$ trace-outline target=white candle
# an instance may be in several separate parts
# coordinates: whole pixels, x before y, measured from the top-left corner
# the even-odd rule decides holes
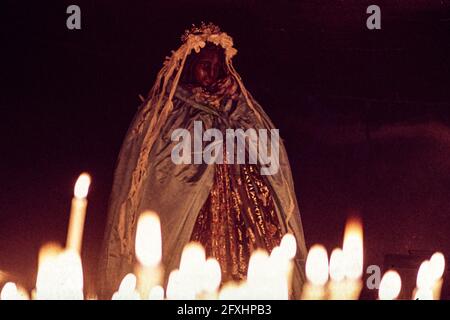
[[[416,288],[413,293],[413,300],[439,300],[441,292],[443,278],[442,277],[445,270],[445,258],[443,254],[439,252],[434,253],[431,258],[432,259],[423,261],[419,268],[417,279]]]
[[[432,277],[434,281],[433,288],[432,286],[433,295],[433,299],[435,300],[439,300],[441,295],[441,291],[443,282],[443,276],[445,269],[445,259],[444,255],[440,252],[435,252],[430,259],[430,265]]]
[[[152,288],[161,284],[163,271],[161,266],[162,248],[162,243],[160,221],[158,216],[155,212],[147,211],[140,215],[137,226],[135,246],[136,257],[139,263],[136,267],[137,281],[137,287],[142,299],[148,299]]]
[[[325,298],[325,285],[328,280],[328,257],[327,252],[324,246],[316,244],[312,246],[308,253],[306,264],[306,276],[308,281],[304,286],[302,294],[302,300],[321,300]]]
[[[280,247],[275,247],[272,251],[269,258],[269,274],[271,275],[272,297],[277,300],[288,300],[292,293],[290,284],[292,280],[292,273],[293,267],[292,256],[286,253],[286,248]],[[300,297],[291,297],[295,299]]]
[[[36,283],[36,287],[33,298],[39,300],[51,300],[56,298],[55,287],[55,275],[57,274],[56,267],[56,262],[57,256],[61,253],[63,249],[57,244],[53,243],[50,243],[43,245],[39,252],[38,261],[38,270]]]
[[[57,275],[56,279],[59,280],[56,284],[57,288],[56,292],[58,292],[60,299],[69,300],[84,300],[83,283],[83,275],[82,262],[79,253],[73,250],[65,250],[58,256],[57,261],[56,269]]]
[[[249,261],[246,286],[239,288],[239,294],[248,295],[248,299],[253,299],[257,300],[262,299],[274,299],[274,294],[278,291],[276,279],[277,273],[272,267],[271,261],[267,252],[267,251],[260,249],[256,249],[252,254]]]
[[[343,282],[344,289],[342,291],[344,295],[343,299],[354,300],[358,299],[362,288],[363,260],[363,229],[361,220],[356,217],[352,217],[347,222],[345,229],[343,245],[344,268],[345,278]]]
[[[203,269],[204,275],[201,281],[201,292],[199,298],[205,300],[210,300],[217,299],[218,292],[221,282],[221,268],[219,263],[216,259],[212,258],[208,258],[205,262]]]
[[[184,292],[189,296],[193,295],[194,297],[198,296],[201,292],[203,283],[202,279],[205,277],[204,268],[206,261],[206,256],[205,251],[203,247],[200,243],[194,242],[190,242],[185,246],[181,255],[179,270],[180,276],[182,280],[182,287]]]
[[[345,261],[344,252],[339,248],[335,248],[332,252],[330,257],[329,272],[331,280],[337,282],[342,281],[345,277]]]
[[[343,250],[345,261],[345,274],[346,278],[356,280],[360,279],[362,277],[363,269],[363,234],[362,225],[361,221],[357,218],[350,218],[346,225],[344,236],[343,246]]]
[[[185,284],[185,278],[178,268],[169,273],[169,277],[166,291],[167,299],[172,300],[193,300],[196,298],[194,290],[190,287]]]
[[[434,281],[432,276],[430,263],[429,259],[422,262],[419,268],[416,283],[416,288],[413,293],[413,300],[433,300],[433,294],[432,289]]]
[[[148,298],[148,300],[164,300],[164,293],[165,295],[164,289],[162,286],[158,285],[151,289]]]
[[[78,179],[75,185],[74,192],[74,197],[72,201],[70,218],[68,231],[66,245],[66,249],[73,250],[79,253],[81,252],[83,232],[84,227],[87,204],[87,200],[86,199],[91,181],[91,179],[89,175],[83,172]]]
[[[284,271],[286,279],[288,291],[288,299],[290,295],[294,299],[299,299],[300,297],[293,296],[292,290],[292,286],[293,274],[294,264],[293,260],[295,259],[297,251],[297,241],[293,234],[288,233],[283,236],[279,247],[281,252],[284,257],[283,260],[283,264],[286,263],[287,265],[287,270]],[[271,255],[274,252],[272,251]]]
[[[58,245],[52,244],[44,246],[41,250],[39,256],[39,266],[36,287],[36,299],[41,300],[81,300],[84,298],[83,289],[83,273],[81,259],[78,253],[73,250],[62,250]]]
[[[229,283],[225,283],[219,293],[218,298],[220,300],[238,300],[238,296],[239,297],[246,293],[248,294],[248,289],[243,287],[247,286],[245,285],[240,285],[234,282],[227,282]]]
[[[345,261],[344,252],[339,248],[335,248],[332,252],[330,257],[329,270],[330,280],[328,284],[328,289],[329,299],[334,300],[342,300],[347,298],[348,294],[349,286],[345,280]]]
[[[128,273],[123,279],[119,287],[118,291],[113,294],[112,299],[113,300],[140,300],[140,296],[136,289],[137,280],[135,275],[131,273]]]
[[[29,300],[29,297],[25,290],[22,289],[17,287],[15,283],[11,282],[7,282],[3,287],[0,293],[0,300]]]

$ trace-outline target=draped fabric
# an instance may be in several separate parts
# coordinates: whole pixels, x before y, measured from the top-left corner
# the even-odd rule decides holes
[[[117,162],[109,205],[103,252],[99,263],[99,289],[103,298],[108,298],[118,287],[122,278],[135,267],[134,242],[139,214],[146,210],[152,210],[158,213],[161,221],[163,253],[162,263],[165,269],[165,283],[170,271],[178,267],[183,247],[193,238],[210,245],[210,253],[218,258],[247,259],[252,244],[269,250],[278,243],[281,236],[289,232],[296,237],[298,246],[293,275],[293,293],[296,298],[304,281],[304,267],[306,256],[305,240],[288,159],[282,140],[280,141],[278,173],[265,176],[259,175],[258,165],[174,164],[171,158],[171,153],[176,142],[171,141],[173,130],[182,128],[194,133],[194,121],[201,121],[204,129],[215,128],[223,132],[227,129],[275,129],[272,123],[261,107],[245,88],[228,56],[226,62],[230,77],[238,89],[220,101],[219,107],[209,101],[202,102],[192,96],[192,92],[178,84],[184,61],[191,49],[182,47],[172,57],[159,73],[154,87],[136,114],[126,135]],[[220,219],[232,219],[227,224],[229,235],[237,236],[242,235],[242,255],[237,254],[239,249],[231,250],[230,246],[240,242],[231,242],[221,249],[226,251],[225,255],[212,248],[208,237],[217,231],[207,223],[208,219],[217,219],[220,214]],[[245,272],[246,262],[235,265],[226,263],[227,277],[240,278]],[[243,202],[238,209],[233,209],[233,203],[239,199]],[[227,204],[217,206],[220,199]],[[217,197],[221,189],[227,191]]]
[[[221,267],[222,273],[222,281],[239,281],[246,278],[250,256],[253,251],[259,248],[271,252],[274,247],[280,245],[282,234],[272,196],[273,192],[265,180],[258,172],[258,168],[254,165],[246,165],[216,164],[213,185],[209,195],[197,218],[192,235],[190,240],[199,242],[205,247],[206,255],[217,259]]]

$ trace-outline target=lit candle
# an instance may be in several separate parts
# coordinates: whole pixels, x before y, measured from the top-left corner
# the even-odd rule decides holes
[[[160,221],[158,216],[155,212],[147,211],[140,215],[137,226],[135,246],[136,257],[139,263],[136,267],[137,281],[137,287],[142,299],[148,299],[152,288],[161,284],[162,278],[162,268],[161,264],[162,250],[162,245]]]
[[[148,298],[148,300],[164,300],[164,293],[165,295],[164,289],[162,286],[158,285],[156,286],[154,286],[150,291]]]
[[[16,284],[12,282],[7,282],[3,287],[0,293],[0,300],[29,300],[28,293],[27,295],[26,291],[20,288],[17,288]]]
[[[39,256],[39,266],[36,287],[35,298],[39,300],[81,300],[84,298],[83,289],[83,273],[81,259],[78,253],[73,250],[63,250],[58,245],[52,244],[44,246],[41,250]]]
[[[39,252],[38,261],[38,271],[37,275],[36,286],[33,296],[34,299],[41,300],[53,300],[57,298],[55,290],[57,290],[55,283],[55,276],[57,273],[56,266],[56,262],[57,256],[61,253],[63,249],[57,244],[53,243],[49,243],[42,246]]]
[[[197,297],[201,292],[203,288],[202,287],[203,282],[202,279],[205,275],[204,273],[204,269],[206,261],[206,256],[205,251],[203,247],[200,243],[196,242],[189,242],[184,248],[181,255],[179,270],[180,276],[182,280],[182,290],[185,291],[187,296],[192,296]]]
[[[113,300],[140,300],[140,296],[136,289],[137,280],[135,275],[131,273],[128,273],[123,279],[120,284],[118,291],[113,294],[112,299]]]
[[[283,236],[280,245],[280,251],[283,257],[281,261],[283,266],[284,264],[287,268],[286,270],[282,271],[285,275],[287,284],[288,292],[288,298],[290,294],[294,300],[300,298],[292,296],[292,284],[294,264],[293,259],[294,261],[297,251],[297,244],[296,239],[293,234],[288,233]],[[274,249],[271,254],[273,253]]]
[[[296,239],[295,239],[294,235],[293,235],[289,233],[285,234],[281,240],[280,245],[280,247],[285,254],[286,258],[289,259],[294,259],[296,255],[297,247]]]
[[[302,294],[302,300],[321,300],[325,298],[325,285],[328,280],[328,257],[326,249],[321,245],[316,244],[311,247],[308,253],[306,264],[306,276],[308,281],[304,286]]]
[[[218,292],[221,282],[221,268],[219,263],[216,259],[212,258],[208,258],[205,263],[203,268],[204,272],[204,276],[202,280],[200,299],[209,300],[217,299]]]
[[[247,291],[248,293],[248,290],[246,290],[245,285],[240,285],[234,282],[227,282],[229,283],[225,283],[219,293],[218,298],[220,300],[238,300],[239,297],[243,295]]]
[[[419,268],[417,279],[416,288],[413,293],[413,300],[439,300],[441,292],[443,278],[442,277],[445,270],[445,258],[443,254],[439,252],[437,252],[428,260],[423,261]]]
[[[290,285],[292,272],[293,264],[292,260],[287,256],[282,247],[275,247],[272,251],[269,258],[269,268],[271,277],[272,295],[273,299],[280,300],[288,300],[291,289]]]
[[[274,299],[273,294],[277,292],[275,285],[274,277],[277,271],[273,269],[267,251],[261,249],[257,249],[252,254],[249,261],[247,276],[247,283],[240,290],[239,294],[245,295],[249,295],[248,299],[253,299],[257,300],[262,299]]]
[[[347,222],[344,235],[343,250],[345,261],[345,276],[350,279],[359,279],[362,277],[363,269],[363,235],[362,224],[358,218],[352,218]]]
[[[445,259],[444,255],[440,252],[435,252],[430,259],[430,265],[432,277],[434,281],[433,288],[432,286],[433,298],[435,300],[439,300],[440,298],[443,281],[443,276],[445,269]]]
[[[292,277],[294,265],[293,260],[296,257],[297,245],[295,237],[292,234],[288,233],[283,236],[279,246],[274,248],[270,254],[269,260],[270,264],[269,268],[272,271],[268,273],[272,275],[272,298],[279,300],[286,300],[290,298],[296,299],[301,297],[294,297],[292,290]]]
[[[400,293],[401,289],[401,280],[400,276],[397,271],[392,270],[388,270],[383,276],[380,283],[378,295],[380,300],[393,300],[397,299],[397,298]]]
[[[335,248],[332,252],[330,258],[329,272],[331,280],[338,282],[343,280],[345,277],[345,261],[344,252],[339,248]]]
[[[414,300],[433,300],[433,294],[432,289],[434,282],[432,275],[431,268],[429,259],[422,262],[419,268],[416,283],[416,289],[414,290],[413,297]]]
[[[195,292],[190,287],[186,286],[184,281],[183,274],[178,269],[174,269],[169,275],[169,277],[166,291],[167,299],[172,300],[191,300],[195,299]]]
[[[60,298],[66,300],[84,300],[83,283],[83,275],[82,262],[79,253],[73,250],[65,250],[58,256],[56,270],[58,275],[55,279],[59,279],[59,284],[58,282],[59,287],[58,291],[60,292]]]
[[[363,259],[363,235],[362,224],[360,219],[354,217],[349,219],[346,225],[344,234],[343,249],[337,248],[333,250],[330,259],[330,276],[331,280],[328,286],[329,292],[329,299],[334,300],[353,300],[358,299],[362,287]]]
[[[78,179],[75,185],[74,192],[74,197],[72,201],[70,218],[68,231],[66,244],[66,248],[80,253],[81,251],[83,232],[84,227],[87,204],[87,200],[86,199],[91,181],[91,179],[89,175],[83,172]]]
[[[363,229],[361,221],[359,218],[353,217],[348,220],[345,229],[343,245],[344,269],[345,276],[344,283],[345,287],[344,294],[344,299],[353,300],[358,299],[362,288],[363,260]]]
[[[339,248],[335,248],[332,252],[330,257],[329,270],[330,280],[328,286],[329,299],[334,300],[340,300],[345,299],[347,295],[346,293],[348,290],[346,286],[345,275],[345,261],[344,252]]]

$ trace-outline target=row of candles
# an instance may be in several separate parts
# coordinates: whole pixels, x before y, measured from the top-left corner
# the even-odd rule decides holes
[[[125,276],[116,292],[112,296],[112,300],[218,299],[291,299],[320,300],[324,299],[339,300],[354,300],[359,298],[363,285],[363,232],[361,220],[354,218],[349,220],[345,229],[343,247],[334,249],[329,258],[326,248],[321,245],[313,245],[308,252],[305,269],[307,280],[299,297],[291,296],[293,261],[297,250],[295,237],[291,234],[286,234],[279,245],[269,253],[259,249],[253,252],[250,258],[246,280],[238,283],[234,282],[222,283],[220,265],[216,259],[206,257],[204,248],[198,243],[193,242],[186,245],[182,253],[179,268],[170,272],[167,287],[163,289],[162,243],[159,217],[156,213],[148,211],[142,213],[138,221],[135,243],[135,254],[138,262],[134,271]],[[91,179],[85,172],[78,179],[75,185],[66,244],[64,248],[57,244],[52,243],[44,245],[39,252],[38,269],[35,289],[30,294],[23,288],[12,282],[7,282],[0,292],[0,300],[25,300],[29,299],[46,300],[68,299],[72,300],[95,299],[97,297],[85,297],[83,287],[83,269],[80,255],[87,204],[87,197]],[[412,299],[439,299],[445,270],[445,259],[442,253],[436,252],[430,259],[423,262],[418,271],[416,288],[412,294]],[[392,300],[398,298],[402,285],[400,276],[395,270],[388,270],[383,276],[379,285],[378,295],[380,300]]]

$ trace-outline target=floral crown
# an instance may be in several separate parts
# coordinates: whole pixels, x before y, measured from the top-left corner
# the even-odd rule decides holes
[[[221,32],[220,27],[210,22],[207,25],[205,22],[201,22],[201,24],[198,28],[195,24],[192,24],[191,28],[185,30],[183,35],[181,37],[182,42],[186,42],[190,35],[214,34],[220,34]]]
[[[186,30],[181,37],[182,42],[190,48],[195,50],[197,53],[205,46],[207,41],[212,43],[216,45],[220,45],[225,51],[227,58],[231,58],[238,52],[233,46],[233,39],[226,33],[221,31],[219,27],[211,22],[207,24],[205,22],[201,22],[201,25],[198,27],[193,24],[191,28]]]

